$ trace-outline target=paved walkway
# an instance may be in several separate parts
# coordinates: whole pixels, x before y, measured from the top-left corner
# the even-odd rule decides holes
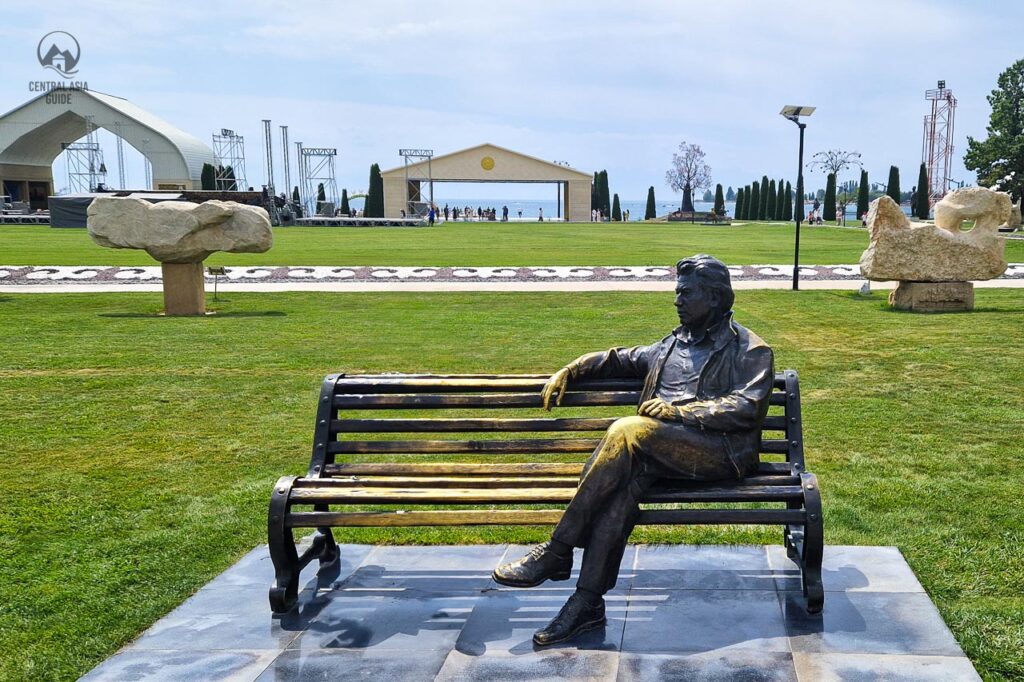
[[[675,277],[673,268],[651,266],[407,267],[262,266],[228,268],[227,275],[219,278],[217,289],[224,292],[315,291],[355,292],[384,291],[664,291],[673,289]],[[160,267],[68,266],[0,266],[0,293],[40,293],[162,291]],[[800,286],[804,289],[859,289],[865,282],[857,265],[808,266],[800,267]],[[791,287],[793,267],[785,265],[728,266],[735,289],[786,289]],[[975,284],[980,287],[1024,287],[1024,263],[1013,263],[1001,278]],[[873,288],[890,289],[896,283],[874,283]],[[214,278],[207,275],[207,289],[213,288]]]
[[[277,619],[270,614],[266,593],[273,574],[265,546],[256,549],[84,678],[88,680],[627,680],[784,681],[875,680],[980,680],[897,548],[826,546],[824,567],[825,609],[820,616],[809,616],[804,609],[797,571],[781,546],[630,546],[625,553],[617,587],[607,597],[608,625],[569,643],[539,650],[531,643],[532,632],[552,618],[571,591],[571,582],[550,583],[526,591],[499,587],[489,578],[495,564],[526,552],[523,546],[408,547],[344,545],[339,575],[318,585],[311,566],[297,609]]]

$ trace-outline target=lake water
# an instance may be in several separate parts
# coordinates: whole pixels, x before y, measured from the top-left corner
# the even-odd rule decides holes
[[[542,208],[546,220],[550,220],[556,216],[558,206],[556,200],[518,200],[478,199],[472,200],[454,199],[447,202],[450,207],[458,206],[461,208],[468,205],[474,210],[478,207],[486,208],[495,207],[500,220],[502,206],[508,205],[510,220],[519,219],[519,211],[522,211],[522,220],[537,220],[538,210]],[[637,201],[629,200],[619,202],[623,211],[630,210],[630,221],[643,221],[646,208],[646,199]],[[677,201],[669,202],[656,201],[657,215],[663,216],[679,208],[681,203]],[[695,201],[694,206],[697,211],[710,212],[713,208],[713,202]],[[856,203],[847,206],[846,215],[848,221],[856,220]],[[726,202],[727,213],[732,216],[735,209],[735,202]],[[903,205],[904,212],[909,215],[909,207]],[[810,210],[809,206],[805,211],[805,215]],[[445,203],[441,203],[442,209]]]

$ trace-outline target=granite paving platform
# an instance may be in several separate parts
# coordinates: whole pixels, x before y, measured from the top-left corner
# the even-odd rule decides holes
[[[531,634],[554,616],[573,588],[574,579],[525,590],[497,586],[489,575],[499,561],[521,556],[527,547],[503,545],[414,547],[343,545],[337,575],[317,579],[313,565],[306,569],[298,607],[282,617],[272,616],[266,594],[273,573],[266,546],[258,547],[89,674],[85,680],[518,680],[553,680],[850,681],[951,681],[980,679],[896,547],[826,546],[823,577],[826,591],[825,612],[813,617],[804,610],[797,569],[780,546],[630,545],[624,557],[618,586],[606,596],[608,625],[565,644],[536,649]]]

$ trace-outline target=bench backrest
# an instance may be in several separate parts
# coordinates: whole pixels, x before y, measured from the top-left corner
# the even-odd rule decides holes
[[[474,468],[467,457],[490,469],[511,457],[517,462],[534,461],[540,458],[581,461],[594,450],[604,430],[616,419],[634,413],[641,389],[640,380],[603,380],[572,383],[560,407],[544,413],[540,393],[550,375],[448,375],[402,374],[356,375],[332,374],[324,379],[318,405],[313,452],[308,476],[319,477],[337,474],[336,462],[364,461],[383,462],[420,456],[441,456],[460,461],[459,467]],[[770,411],[762,427],[761,460],[778,473],[800,473],[805,471],[798,376],[794,369],[776,373]],[[520,412],[522,416],[507,416],[510,411]]]

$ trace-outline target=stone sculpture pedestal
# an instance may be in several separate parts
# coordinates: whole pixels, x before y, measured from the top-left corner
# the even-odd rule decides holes
[[[162,270],[165,316],[202,316],[206,314],[205,305],[205,285],[202,261],[192,263],[161,263]]]
[[[890,293],[889,302],[896,309],[920,312],[945,312],[974,310],[974,291],[972,282],[922,282],[900,281],[896,289]]]

